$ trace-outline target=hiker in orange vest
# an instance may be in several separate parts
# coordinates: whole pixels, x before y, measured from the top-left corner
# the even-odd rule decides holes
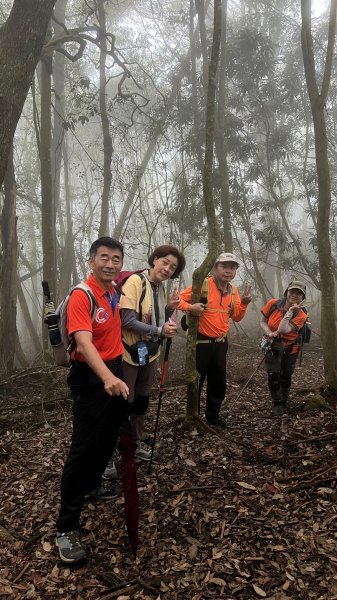
[[[307,319],[307,315],[302,305],[306,295],[306,285],[301,281],[291,281],[285,291],[283,299],[270,299],[262,309],[261,326],[265,334],[272,342],[271,351],[267,353],[265,363],[268,375],[268,385],[273,404],[272,411],[274,415],[282,415],[286,410],[291,384],[291,380],[300,348],[300,341],[298,337],[298,332],[304,325]]]
[[[240,263],[234,254],[223,252],[217,258],[214,266],[212,275],[204,281],[201,292],[201,301],[191,305],[192,285],[181,292],[178,309],[199,317],[196,352],[196,367],[200,376],[199,385],[199,398],[205,378],[207,378],[206,409],[206,420],[211,425],[225,426],[224,422],[219,415],[226,391],[226,358],[228,347],[227,334],[230,326],[229,319],[238,322],[245,316],[247,307],[251,300],[250,286],[246,286],[241,299],[236,286],[230,283],[235,276]]]

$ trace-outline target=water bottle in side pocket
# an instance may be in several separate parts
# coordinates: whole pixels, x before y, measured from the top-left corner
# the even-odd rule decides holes
[[[137,343],[138,357],[139,366],[145,366],[149,361],[148,350],[145,342],[143,341],[142,341]]]

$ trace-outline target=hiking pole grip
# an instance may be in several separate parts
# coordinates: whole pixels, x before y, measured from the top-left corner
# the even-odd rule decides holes
[[[51,298],[50,293],[49,285],[48,281],[44,280],[42,282],[43,293],[45,297],[49,302]]]

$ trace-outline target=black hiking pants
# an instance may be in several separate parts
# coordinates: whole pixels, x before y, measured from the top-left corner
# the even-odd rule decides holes
[[[272,352],[267,354],[265,362],[268,376],[268,385],[270,393],[274,403],[286,403],[288,398],[291,385],[292,375],[294,371],[296,362],[298,355],[298,351],[292,354],[288,353],[286,349],[273,349]]]
[[[223,341],[216,341],[203,335],[198,333],[196,352],[196,367],[200,376],[199,385],[199,397],[200,395],[205,378],[207,378],[206,407],[206,419],[210,421],[216,419],[219,415],[220,409],[226,393],[226,357],[228,349],[228,342],[226,337]]]
[[[128,402],[121,396],[115,396],[111,397],[106,393],[102,382],[94,373],[87,364],[77,361],[72,364],[68,377],[68,384],[70,388],[73,400],[73,429],[70,449],[65,463],[61,480],[61,506],[59,516],[57,520],[57,531],[63,533],[79,528],[80,515],[83,507],[85,492],[98,488],[101,483],[101,477],[118,441],[120,425],[128,419]],[[117,377],[121,378],[122,372],[122,357],[106,363],[111,372]]]

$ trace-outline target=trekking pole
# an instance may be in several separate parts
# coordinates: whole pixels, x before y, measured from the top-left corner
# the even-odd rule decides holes
[[[166,340],[164,360],[163,363],[161,379],[159,391],[158,403],[154,433],[152,446],[151,451],[151,455],[148,468],[148,473],[152,472],[151,471],[152,464],[155,446],[158,427],[160,411],[161,407],[162,400],[165,390],[165,382],[169,364],[168,362],[169,356],[172,340],[172,338],[167,338]]]
[[[264,354],[261,360],[258,365],[255,369],[252,374],[249,378],[246,383],[241,390],[237,397],[236,397],[231,405],[231,408],[235,405],[251,381],[252,380],[262,364],[265,360],[268,354],[271,350],[272,340],[268,340],[266,337],[261,343],[261,348],[265,349],[264,350]]]
[[[300,354],[299,367],[303,366],[302,365],[302,361],[303,349],[303,344],[304,346],[303,339],[300,347]]]
[[[49,302],[51,301],[51,297],[50,292],[49,285],[48,281],[44,280],[42,282],[43,293],[45,298],[47,302]]]
[[[50,343],[52,347],[57,347],[62,344],[62,340],[60,335],[60,331],[58,325],[58,318],[55,312],[55,308],[54,304],[49,287],[48,281],[42,280],[42,285],[44,297],[44,323],[47,325]]]

